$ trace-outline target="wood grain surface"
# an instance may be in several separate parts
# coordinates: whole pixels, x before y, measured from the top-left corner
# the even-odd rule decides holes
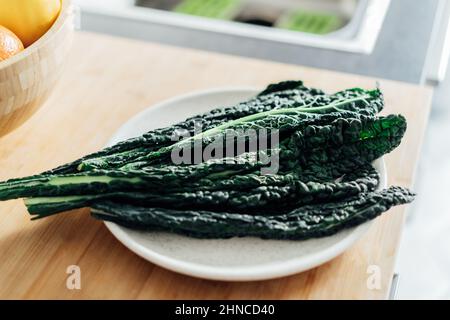
[[[408,131],[401,146],[386,157],[389,183],[411,187],[430,108],[431,89],[394,82],[264,61],[241,58],[85,33],[77,33],[65,73],[45,105],[22,127],[0,139],[0,180],[34,174],[100,149],[123,123],[138,112],[162,100],[193,91],[225,86],[252,86],[263,87],[269,83],[287,79],[303,79],[307,85],[319,87],[331,91],[356,86],[372,88],[378,80],[386,98],[386,113],[401,113],[407,117]],[[102,222],[90,218],[88,209],[77,210],[32,223],[21,200],[0,203],[0,298],[64,299],[69,298],[87,299],[94,298],[117,299],[245,299],[384,299],[388,295],[406,207],[398,207],[376,220],[368,233],[352,248],[334,260],[310,271],[276,280],[238,283],[201,280],[167,271],[140,258],[128,250],[111,235]],[[81,290],[69,290],[66,286],[66,268],[72,264],[81,267]],[[381,288],[369,289],[367,285],[369,267],[375,265],[380,270]]]

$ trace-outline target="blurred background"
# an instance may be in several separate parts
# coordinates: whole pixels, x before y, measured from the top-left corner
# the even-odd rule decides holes
[[[396,276],[390,297],[401,298],[450,298],[450,209],[446,201],[450,191],[450,150],[448,140],[450,136],[450,115],[449,111],[450,91],[450,81],[448,67],[450,48],[450,1],[446,0],[321,0],[98,0],[75,0],[81,13],[78,24],[80,29],[180,46],[359,74],[417,84],[424,84],[434,87],[433,106],[415,185],[419,196],[410,208],[398,259]]]

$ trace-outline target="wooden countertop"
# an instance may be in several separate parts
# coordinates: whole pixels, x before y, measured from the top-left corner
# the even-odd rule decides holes
[[[401,146],[386,157],[389,183],[411,187],[428,116],[432,93],[430,89],[396,82],[264,61],[241,58],[85,33],[77,33],[67,69],[45,106],[26,124],[6,137],[0,138],[0,180],[34,174],[100,149],[121,124],[138,112],[162,100],[196,90],[227,86],[264,86],[269,83],[289,79],[303,79],[308,86],[314,86],[331,91],[356,86],[373,87],[378,80],[386,98],[386,113],[401,113],[407,117],[408,131]],[[0,202],[0,298],[46,298],[207,299],[322,299],[333,298],[382,299],[388,296],[406,207],[398,207],[376,220],[368,233],[352,248],[334,260],[310,271],[276,280],[241,283],[222,282],[197,279],[167,271],[140,258],[117,241],[101,222],[90,218],[88,208],[37,221],[31,222],[22,201]],[[78,265],[81,269],[81,290],[66,289],[66,268],[71,265]],[[379,266],[381,285],[380,289],[368,289],[367,282],[373,265]]]

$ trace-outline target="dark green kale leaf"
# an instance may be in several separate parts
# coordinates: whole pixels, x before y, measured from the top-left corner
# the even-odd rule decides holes
[[[285,214],[253,215],[237,213],[167,209],[151,207],[136,206],[114,201],[100,201],[93,204],[91,213],[93,217],[136,229],[166,231],[199,238],[224,238],[252,236],[268,239],[282,239],[299,240],[332,235],[344,229],[360,224],[376,217],[394,206],[409,203],[414,200],[414,194],[406,189],[398,187],[392,187],[386,190],[364,193],[339,201],[312,205],[302,206]]]

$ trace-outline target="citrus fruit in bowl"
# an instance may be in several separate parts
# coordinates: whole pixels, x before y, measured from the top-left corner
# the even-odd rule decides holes
[[[46,33],[54,23],[58,16],[62,5],[61,0],[0,0],[0,25],[9,29],[20,39],[26,48],[36,41]]]
[[[48,97],[62,72],[65,60],[69,52],[72,40],[74,25],[74,14],[71,0],[6,0],[0,0],[0,41],[4,38],[4,43],[0,47],[0,137],[10,132],[22,124],[41,107]],[[41,15],[40,23],[33,24],[38,15]],[[49,6],[38,7],[38,3],[43,4],[48,3]],[[46,7],[52,14],[44,15]],[[22,11],[13,11],[18,8],[27,8]],[[27,11],[31,8],[35,8],[35,17],[32,11]],[[7,8],[12,14],[5,14]],[[15,19],[7,20],[15,15]],[[32,18],[26,16],[29,12]],[[41,26],[40,32],[36,26]],[[15,7],[10,3],[15,3]],[[29,28],[29,33],[25,28]]]
[[[8,29],[0,25],[0,61],[5,60],[15,55],[24,49],[23,43],[21,41],[17,36]]]

